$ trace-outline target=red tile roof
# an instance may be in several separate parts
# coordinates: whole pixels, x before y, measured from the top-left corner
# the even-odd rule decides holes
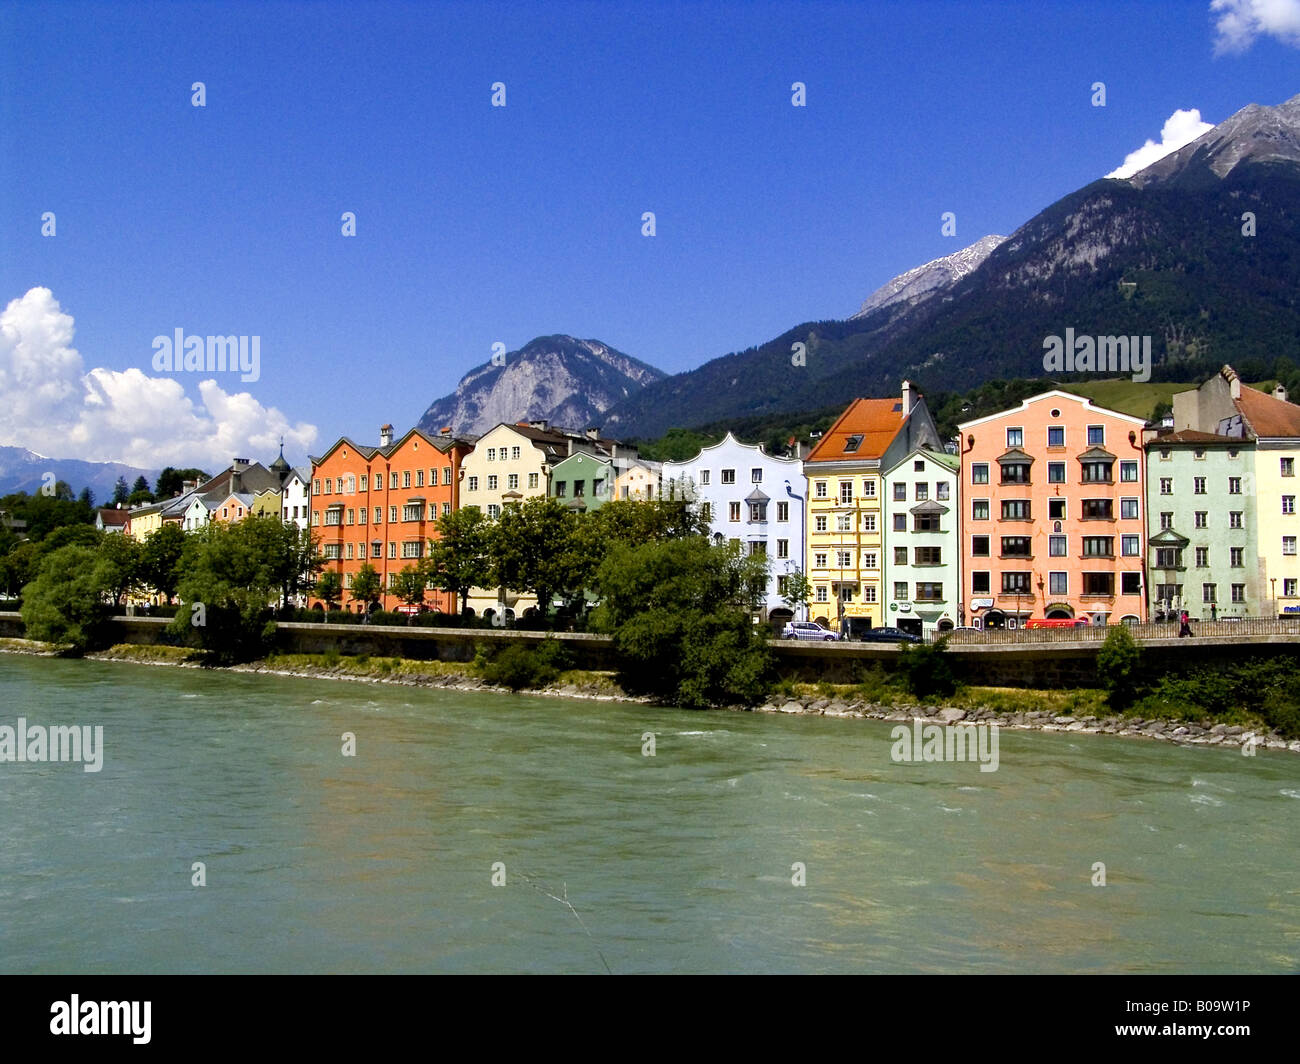
[[[904,421],[901,399],[860,399],[855,399],[813,449],[805,462],[866,460],[879,459],[895,438]],[[863,437],[855,450],[845,450],[850,438],[858,435]]]
[[[1300,406],[1282,400],[1244,385],[1240,389],[1240,398],[1234,401],[1237,409],[1245,418],[1257,437],[1300,437]]]
[[[1245,442],[1242,438],[1225,436],[1193,430],[1184,430],[1155,437],[1146,445],[1150,448],[1170,444],[1217,444],[1241,446]]]

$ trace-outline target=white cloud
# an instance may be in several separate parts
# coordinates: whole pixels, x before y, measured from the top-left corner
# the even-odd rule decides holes
[[[1162,126],[1160,144],[1147,139],[1142,147],[1128,154],[1120,167],[1104,176],[1108,178],[1127,178],[1169,154],[1181,148],[1214,127],[1212,123],[1203,121],[1198,109],[1180,110],[1175,111]]]
[[[1215,17],[1215,54],[1246,52],[1258,36],[1271,36],[1290,46],[1300,47],[1300,0],[1212,0],[1210,11]]]
[[[225,468],[236,455],[267,461],[276,455],[281,434],[290,450],[304,451],[317,439],[318,428],[305,422],[293,424],[276,408],[263,406],[247,392],[229,393],[214,379],[150,376],[136,368],[119,371],[103,368],[85,369],[81,355],[72,346],[75,320],[61,308],[49,288],[37,287],[9,303],[0,316],[0,445],[22,446],[52,457],[121,462],[144,468],[199,466],[213,471]],[[197,380],[198,401],[189,398],[182,380]]]

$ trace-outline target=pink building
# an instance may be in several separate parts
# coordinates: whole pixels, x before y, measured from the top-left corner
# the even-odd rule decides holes
[[[970,623],[983,627],[1018,627],[1030,619],[1087,619],[1091,624],[1146,621],[1143,419],[1095,406],[1090,400],[1062,391],[1051,391],[1023,401],[1019,407],[961,424],[961,541],[963,604]]]

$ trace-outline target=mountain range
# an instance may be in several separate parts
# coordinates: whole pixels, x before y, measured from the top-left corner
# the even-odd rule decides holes
[[[0,496],[23,491],[33,495],[47,483],[66,482],[76,494],[84,487],[89,487],[98,502],[105,503],[111,498],[118,478],[123,476],[131,486],[139,476],[144,475],[152,486],[159,470],[146,470],[119,463],[106,463],[67,459],[51,459],[21,447],[0,446]],[[46,473],[53,473],[53,481],[46,480]]]

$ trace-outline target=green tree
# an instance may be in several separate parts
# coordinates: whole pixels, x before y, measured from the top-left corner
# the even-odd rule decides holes
[[[109,614],[96,551],[88,547],[73,545],[60,548],[42,558],[37,576],[22,589],[23,602],[21,610],[28,637],[82,652],[99,645],[104,641]]]
[[[120,476],[116,482],[113,494],[111,501],[113,505],[126,503],[130,494],[130,489],[124,476]]]
[[[132,537],[122,533],[104,535],[97,548],[96,580],[109,595],[114,606],[122,604],[128,594],[140,585],[143,553],[142,545]]]
[[[806,607],[812,592],[812,585],[806,574],[800,569],[795,569],[785,577],[785,590],[780,596],[783,602],[793,611],[796,620],[800,614]]]
[[[470,590],[475,587],[487,587],[493,579],[490,552],[493,526],[478,507],[466,507],[444,516],[438,520],[435,526],[439,538],[430,540],[427,571],[432,586],[460,597],[462,614],[467,610]]]
[[[530,592],[536,596],[540,615],[544,622],[548,615],[552,601],[557,594],[568,597],[582,591],[585,573],[574,535],[578,519],[575,514],[553,498],[536,496],[504,508],[491,537],[491,553],[494,582],[515,592]]]
[[[1125,709],[1132,704],[1137,695],[1140,684],[1141,652],[1127,625],[1120,624],[1110,628],[1097,655],[1097,670],[1108,696],[1108,701],[1112,708],[1119,710]]]
[[[180,575],[179,568],[186,538],[178,523],[166,522],[153,532],[143,544],[140,571],[141,581],[169,601],[175,594]]]
[[[953,694],[957,686],[956,678],[946,654],[947,638],[941,638],[934,643],[913,645],[904,644],[900,646],[900,668],[911,694],[922,699]]]
[[[208,473],[196,468],[178,469],[168,466],[160,472],[155,485],[155,497],[160,500],[169,499],[176,495],[181,493],[184,481],[195,481],[201,484],[209,479]]]
[[[0,588],[7,597],[14,598],[20,596],[25,585],[34,580],[39,570],[41,555],[40,544],[26,540],[14,546],[4,557],[0,557]]]
[[[342,581],[338,572],[332,569],[321,573],[312,590],[314,596],[324,602],[326,611],[330,611],[342,596]]]
[[[152,497],[148,481],[145,476],[141,475],[136,478],[132,486],[132,495],[143,493]]]
[[[420,606],[424,603],[428,579],[423,566],[406,565],[395,576],[391,590],[404,605],[414,607]],[[408,614],[408,624],[413,623],[415,612]]]
[[[753,625],[749,609],[766,581],[766,560],[760,556],[746,557],[729,545],[712,546],[700,536],[631,545],[618,544],[608,553],[595,578],[601,601],[594,620],[597,626],[612,633],[620,683],[631,693],[647,694],[691,708],[737,703],[752,705],[766,694],[773,664],[762,627]]]
[[[95,499],[94,494],[88,486],[85,486],[77,498],[78,503],[85,506],[88,509],[93,509]]]
[[[366,612],[370,612],[381,600],[383,591],[381,577],[377,570],[367,562],[360,567],[353,577],[350,595],[353,602],[361,603]]]

